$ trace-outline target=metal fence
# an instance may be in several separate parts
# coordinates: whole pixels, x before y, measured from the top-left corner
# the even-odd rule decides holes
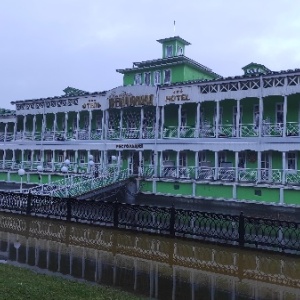
[[[289,253],[300,254],[300,223],[288,221],[260,218],[245,216],[241,213],[236,215],[221,214],[181,209],[150,206],[121,203],[117,201],[93,201],[79,200],[72,198],[57,198],[41,195],[0,192],[0,210],[3,211],[33,216],[60,219],[75,222],[86,223],[120,229],[143,232],[168,236],[200,240],[223,244],[229,244],[249,248],[256,248]]]

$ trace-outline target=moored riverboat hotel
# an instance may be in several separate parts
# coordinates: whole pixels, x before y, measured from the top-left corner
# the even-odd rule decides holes
[[[162,46],[162,58],[133,63],[133,67],[116,70],[123,75],[123,85],[107,91],[91,93],[68,87],[62,96],[37,99],[14,101],[15,111],[2,110],[1,119],[0,180],[20,182],[20,168],[24,169],[23,181],[42,184],[51,183],[63,177],[62,166],[67,163],[68,175],[88,173],[97,170],[114,166],[120,171],[127,170],[128,174],[136,176],[140,192],[178,197],[257,201],[281,204],[300,204],[300,174],[298,157],[300,152],[300,69],[275,72],[258,63],[251,63],[243,67],[241,75],[225,78],[185,55],[186,48],[190,43],[178,36],[157,40]]]

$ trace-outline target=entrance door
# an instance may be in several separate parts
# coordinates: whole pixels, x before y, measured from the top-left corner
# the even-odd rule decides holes
[[[129,153],[128,162],[129,175],[138,175],[139,165],[139,152],[135,151]]]
[[[269,152],[263,152],[261,156],[261,181],[263,181],[267,182],[271,180],[272,176],[272,168],[271,164],[272,154]]]

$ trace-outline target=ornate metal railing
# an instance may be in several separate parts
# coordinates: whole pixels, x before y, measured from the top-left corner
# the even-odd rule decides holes
[[[145,139],[154,139],[155,137],[155,128],[153,127],[145,127],[147,128],[143,128],[142,133],[142,138]]]
[[[178,127],[176,126],[170,126],[163,129],[163,131],[162,136],[163,134],[162,138],[178,138]]]
[[[32,188],[28,190],[31,194],[44,195],[49,195],[49,196],[62,198],[67,197],[75,197],[89,192],[111,184],[129,178],[129,174],[127,169],[122,170],[118,171],[117,167],[110,167],[110,168],[99,170],[95,173],[79,175],[66,175],[63,179],[53,182],[50,184],[43,184]]]
[[[264,123],[262,126],[262,135],[265,136],[283,136],[283,124],[275,123]]]
[[[155,234],[199,240],[203,240],[223,244],[229,244],[249,248],[257,248],[296,254],[300,254],[300,223],[284,220],[276,220],[264,218],[258,218],[242,215],[231,215],[180,209],[173,207],[160,207],[140,205],[134,205],[110,201],[106,202],[89,200],[88,202],[71,198],[62,199],[43,195],[19,194],[4,192],[0,192],[0,210],[4,211],[41,217],[48,217],[77,222],[86,222],[98,225],[133,231],[144,232]]]
[[[219,129],[218,134],[219,137],[235,137],[236,135],[236,129],[233,124],[222,124],[224,125],[219,125]]]
[[[122,128],[121,131],[121,137],[124,139],[136,139],[140,138],[140,129],[138,128]]]
[[[295,122],[287,122],[286,127],[286,136],[299,136],[300,132],[300,127],[299,123]]]
[[[259,131],[258,126],[257,126],[254,124],[241,124],[240,127],[240,136],[243,137],[257,137],[259,135]]]

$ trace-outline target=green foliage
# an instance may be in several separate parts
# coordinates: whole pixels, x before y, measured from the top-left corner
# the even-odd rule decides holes
[[[81,299],[106,300],[132,300],[143,299],[125,292],[120,291],[116,289],[88,284],[76,281],[67,280],[59,277],[46,275],[42,274],[38,274],[30,270],[24,269],[6,264],[0,264],[0,280],[1,300],[21,300],[28,299],[33,300],[37,299],[50,300],[65,300],[70,299],[74,300]]]

